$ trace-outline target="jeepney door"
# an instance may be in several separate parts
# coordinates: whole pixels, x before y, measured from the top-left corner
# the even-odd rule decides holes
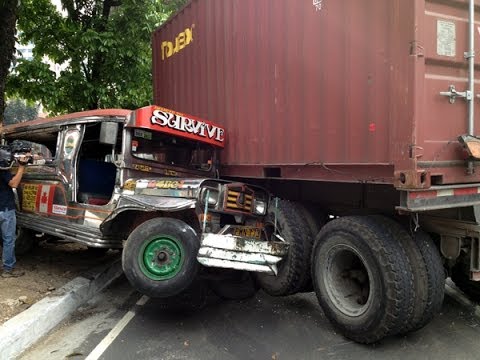
[[[17,189],[20,193],[21,200],[19,205],[22,212],[39,214],[42,217],[36,220],[40,222],[48,218],[63,222],[68,222],[68,211],[69,203],[74,197],[75,184],[74,167],[72,163],[76,149],[82,135],[82,128],[78,125],[73,125],[65,128],[58,132],[56,149],[54,158],[46,158],[44,151],[38,152],[36,151],[43,148],[37,144],[33,147],[34,160],[33,164],[28,164],[20,189]]]

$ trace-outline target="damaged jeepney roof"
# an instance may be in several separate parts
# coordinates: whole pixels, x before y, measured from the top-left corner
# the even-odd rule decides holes
[[[80,123],[92,121],[112,121],[112,118],[120,117],[124,118],[128,116],[132,113],[132,110],[120,109],[99,109],[93,110],[72,113],[55,117],[43,118],[38,118],[34,120],[20,123],[2,126],[2,135],[8,138],[14,134],[16,138],[21,134],[25,134],[37,130],[51,128],[57,128],[63,125],[77,122]]]

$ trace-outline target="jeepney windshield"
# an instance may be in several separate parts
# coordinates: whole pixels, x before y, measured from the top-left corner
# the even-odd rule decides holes
[[[133,157],[158,163],[168,165],[189,169],[205,171],[211,171],[214,151],[212,146],[191,140],[177,137],[167,134],[141,129],[133,129],[132,136],[131,150]]]

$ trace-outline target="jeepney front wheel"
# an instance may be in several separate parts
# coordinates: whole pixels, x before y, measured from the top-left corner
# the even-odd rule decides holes
[[[156,218],[147,221],[138,226],[130,235],[127,240],[122,255],[122,266],[125,274],[130,283],[140,292],[151,297],[163,298],[177,295],[188,287],[197,276],[199,265],[196,258],[199,248],[199,242],[198,237],[193,228],[181,220],[169,218]]]

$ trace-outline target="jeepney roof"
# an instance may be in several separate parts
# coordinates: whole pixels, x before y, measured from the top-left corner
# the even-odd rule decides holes
[[[7,137],[15,136],[37,130],[52,128],[57,128],[63,125],[77,123],[107,121],[112,121],[112,118],[127,118],[132,112],[132,110],[120,109],[99,109],[95,110],[92,110],[67,114],[55,117],[45,118],[40,118],[30,121],[3,126],[1,130],[2,134]]]
[[[101,109],[79,112],[48,118],[40,118],[30,121],[5,126],[1,129],[2,135],[6,138],[12,138],[28,140],[34,138],[38,140],[42,139],[46,140],[55,137],[60,127],[65,125],[72,124],[89,123],[107,121],[125,121],[126,127],[141,128],[161,132],[205,143],[223,148],[225,144],[225,129],[221,126],[214,124],[213,122],[165,108],[157,106],[147,106],[136,110],[114,109]]]

